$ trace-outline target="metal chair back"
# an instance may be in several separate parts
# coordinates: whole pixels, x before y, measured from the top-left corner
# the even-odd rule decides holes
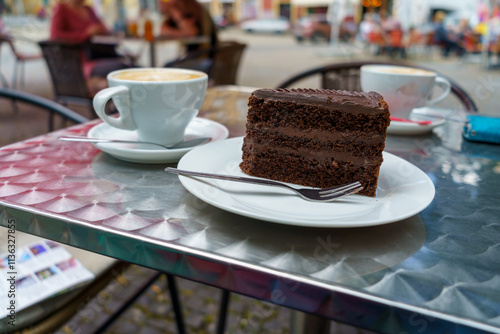
[[[54,128],[54,116],[56,115],[62,118],[63,120],[75,123],[83,123],[89,120],[89,119],[51,100],[29,93],[12,89],[4,88],[0,90],[0,97],[6,98],[16,102],[22,102],[39,108],[49,113],[48,130],[53,132]]]
[[[246,44],[241,43],[234,41],[219,42],[216,47],[193,51],[189,53],[185,56],[167,63],[164,67],[173,67],[197,69],[206,72],[209,76],[211,86],[223,85],[232,85],[236,84],[238,71]]]
[[[48,67],[54,90],[55,100],[64,105],[71,104],[82,104],[88,106],[93,114],[92,103],[92,97],[88,87],[86,79],[83,72],[83,47],[80,45],[67,43],[59,41],[49,40],[51,41],[43,41],[39,42],[45,60]]]
[[[296,84],[305,79],[315,76],[320,76],[321,83],[321,88],[330,89],[342,90],[361,91],[360,78],[360,67],[366,64],[378,64],[417,67],[433,71],[432,69],[424,68],[420,66],[404,64],[405,63],[377,61],[363,61],[361,62],[338,63],[319,67],[308,70],[293,76],[278,85],[277,88],[288,88]],[[476,103],[464,89],[450,78],[444,75],[439,74],[451,82],[451,91],[463,106],[468,112],[477,112],[478,110]]]

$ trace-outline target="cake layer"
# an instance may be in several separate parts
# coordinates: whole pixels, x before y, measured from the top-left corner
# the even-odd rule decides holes
[[[344,141],[331,141],[283,136],[276,132],[266,133],[258,131],[249,131],[245,140],[245,144],[249,145],[246,149],[251,150],[253,154],[265,153],[270,150],[282,152],[284,154],[301,154],[312,158],[321,159],[328,158],[330,161],[334,155],[336,160],[349,160],[358,163],[363,163],[368,159],[373,160],[377,163],[381,162],[382,157],[379,151],[384,148],[384,143],[376,142],[363,142],[355,140],[354,137],[350,137]]]
[[[352,113],[332,106],[328,109],[323,109],[312,106],[306,106],[293,102],[286,105],[285,106],[278,101],[267,101],[251,96],[249,100],[249,104],[250,108],[247,117],[247,124],[258,126],[279,127],[277,126],[301,129],[307,129],[311,127],[328,131],[342,131],[346,129],[353,131],[362,131],[379,132],[386,128],[389,124],[389,120],[386,113],[377,112],[373,113],[360,112]],[[265,113],[259,112],[266,109]]]
[[[372,134],[364,135],[346,132],[338,133],[331,133],[320,131],[291,132],[277,128],[265,128],[251,127],[247,129],[245,142],[250,142],[268,147],[278,147],[283,146],[290,149],[305,149],[313,151],[320,150],[326,150],[330,152],[348,152],[353,156],[367,156],[372,157],[381,155],[380,152],[385,146],[385,138],[378,134]]]
[[[266,154],[254,155],[243,152],[243,161],[239,166],[247,174],[300,185],[321,188],[325,188],[340,185],[358,180],[362,183],[363,187],[359,194],[370,196],[375,196],[380,164],[362,167],[355,164],[348,162],[333,163],[327,168],[310,163],[301,156],[286,155],[270,152]]]
[[[341,151],[337,151],[333,155],[331,149],[308,149],[307,147],[299,148],[294,148],[283,145],[278,146],[271,143],[257,143],[246,140],[243,148],[251,154],[258,156],[270,154],[280,154],[290,156],[299,156],[309,163],[328,168],[334,163],[345,162],[362,166],[379,165],[381,164],[383,159],[381,155],[369,156],[360,154],[356,155],[348,150]]]
[[[342,131],[337,131],[315,128],[300,129],[289,126],[269,126],[259,123],[258,125],[250,124],[247,127],[247,131],[264,133],[277,133],[292,138],[304,138],[310,140],[315,140],[332,142],[348,140],[353,143],[362,144],[363,142],[380,143],[385,143],[385,136],[377,132],[372,132],[365,130],[349,130],[345,129]]]

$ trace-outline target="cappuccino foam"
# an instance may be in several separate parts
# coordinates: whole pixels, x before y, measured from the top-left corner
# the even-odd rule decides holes
[[[382,73],[404,74],[409,75],[435,75],[435,73],[433,72],[415,68],[397,67],[381,67],[379,68],[372,68],[374,71]]]
[[[123,71],[113,75],[113,78],[121,80],[142,81],[152,82],[169,81],[182,81],[196,79],[204,76],[201,74],[181,71],[169,70],[135,70],[131,71]]]

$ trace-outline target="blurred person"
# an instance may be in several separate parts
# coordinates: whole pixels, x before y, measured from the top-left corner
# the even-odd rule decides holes
[[[378,55],[384,50],[385,44],[385,38],[383,33],[379,24],[375,19],[374,13],[366,13],[363,19],[360,23],[359,28],[359,35],[362,41],[368,45],[375,45],[376,47],[375,54]]]
[[[447,29],[444,22],[446,15],[443,11],[439,11],[435,13],[433,22],[434,30],[434,40],[437,44],[442,46],[443,50],[443,56],[447,58],[451,52],[455,52],[459,56],[463,56],[463,47],[459,44],[457,36]]]
[[[380,10],[379,15],[379,23],[381,28],[384,33],[389,33],[394,30],[398,30],[401,29],[401,24],[399,20],[388,14],[386,10]]]
[[[9,31],[7,27],[3,21],[2,16],[0,16],[0,35],[4,35],[9,33]]]
[[[380,29],[378,24],[375,19],[372,13],[366,13],[363,19],[360,23],[359,28],[359,33],[362,40],[363,41],[367,43],[371,43],[375,41],[373,41],[373,36],[378,34],[380,33]]]
[[[340,39],[345,42],[348,42],[354,39],[358,30],[358,27],[355,21],[353,16],[346,16],[342,22],[340,28]]]
[[[390,56],[394,56],[398,55],[402,58],[406,57],[405,35],[400,21],[391,15],[388,14],[386,10],[380,10],[379,14],[380,20],[380,28],[382,32],[385,43],[384,52],[387,52]]]
[[[479,53],[481,50],[481,36],[473,31],[467,18],[462,18],[459,22],[458,26],[456,28],[456,33],[458,37],[458,42],[465,52],[470,53]]]
[[[204,36],[208,36],[208,42],[199,44],[189,44],[185,46],[187,52],[205,48],[215,47],[218,43],[218,38],[216,26],[207,10],[199,3],[195,0],[159,0],[159,11],[165,17],[161,27],[160,35],[165,37],[180,38]]]
[[[91,7],[84,4],[85,0],[67,0],[67,2],[59,2],[54,9],[50,30],[51,38],[52,39],[64,40],[69,42],[80,43],[86,42],[92,37],[98,35],[104,35],[109,34],[108,30],[100,19]]]
[[[116,52],[116,44],[100,44],[92,43],[92,37],[100,35],[109,35],[110,32],[91,7],[84,4],[85,0],[66,0],[68,1],[58,3],[54,9],[50,29],[50,39],[63,41],[78,44],[84,44],[83,67],[83,71],[86,78],[95,77],[104,79],[109,72],[120,69],[133,67],[133,65]]]
[[[404,37],[403,42],[406,48],[408,48],[414,46],[420,46],[425,45],[425,37],[420,28],[413,26],[409,28],[408,32]]]

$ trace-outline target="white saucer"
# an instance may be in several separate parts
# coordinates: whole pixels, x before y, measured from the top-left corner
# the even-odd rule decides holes
[[[418,168],[407,161],[384,151],[384,161],[381,167],[376,197],[353,195],[333,202],[321,203],[303,200],[292,192],[279,188],[227,181],[179,176],[181,182],[187,190],[200,199],[216,207],[244,216],[277,223],[311,227],[358,227],[379,225],[403,220],[417,214],[424,209],[432,202],[435,192],[434,185],[428,176]],[[242,137],[207,144],[188,153],[179,161],[178,168],[188,170],[212,173],[220,173],[238,176],[248,176],[240,170]]]
[[[415,114],[411,113],[409,118],[412,120],[416,120],[421,121],[428,120],[433,123],[421,125],[416,123],[395,121],[391,120],[391,122],[387,130],[387,134],[396,135],[418,135],[425,134],[431,132],[434,128],[442,125],[445,123],[445,119],[433,118],[427,117],[422,114]],[[419,108],[420,110],[424,108]]]
[[[154,147],[153,145],[96,143],[94,145],[102,151],[109,154],[118,159],[131,162],[142,163],[176,163],[185,154],[195,147],[179,149],[172,149],[168,150]],[[214,121],[202,118],[195,118],[188,126],[185,133],[185,140],[192,139],[196,137],[211,137],[213,142],[222,140],[227,138],[229,134],[228,129],[223,125]],[[102,123],[90,129],[88,133],[89,137],[112,139],[137,140],[137,135],[135,131],[131,131],[123,130],[112,127],[106,123]]]

